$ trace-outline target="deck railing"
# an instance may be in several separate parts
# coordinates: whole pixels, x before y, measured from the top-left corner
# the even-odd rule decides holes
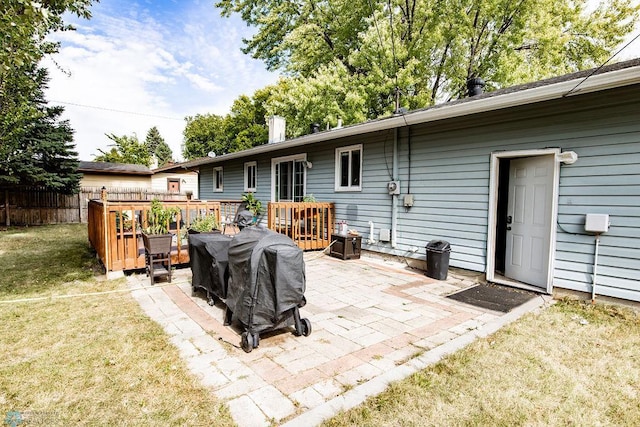
[[[88,208],[88,233],[90,242],[107,271],[116,271],[145,268],[144,248],[141,235],[142,230],[147,226],[147,218],[151,203],[147,201],[122,201],[90,200]],[[189,263],[188,248],[186,230],[195,218],[207,214],[215,214],[219,223],[225,218],[234,215],[240,201],[163,201],[164,206],[179,208],[179,212],[169,226],[171,232],[174,236],[172,244],[172,264]]]
[[[280,233],[285,234],[292,238],[301,249],[306,250],[310,250],[325,249],[331,242],[331,235],[334,225],[334,204],[322,202],[270,202],[268,205],[268,228]]]
[[[150,209],[150,201],[123,201],[91,200],[88,205],[88,234],[90,242],[107,271],[115,271],[141,269],[145,267],[144,247],[141,232],[147,225],[147,216]],[[268,204],[268,228],[291,237],[302,250],[325,249],[330,243],[331,234],[334,226],[334,203],[279,202]],[[189,262],[187,237],[186,230],[195,218],[210,213],[215,214],[220,225],[234,218],[241,201],[196,201],[164,201],[163,206],[179,208],[179,212],[169,226],[170,231],[174,236],[172,244],[172,264],[183,264]]]

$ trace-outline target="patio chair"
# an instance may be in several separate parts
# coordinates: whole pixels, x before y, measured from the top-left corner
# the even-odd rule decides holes
[[[226,230],[227,226],[231,226],[235,228],[235,232],[234,234],[240,231],[242,226],[247,224],[239,224],[239,220],[242,218],[241,213],[247,210],[247,203],[243,201],[239,204],[233,219],[228,215],[223,221],[223,234],[226,234]]]

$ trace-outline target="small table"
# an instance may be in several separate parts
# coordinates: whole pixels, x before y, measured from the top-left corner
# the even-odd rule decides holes
[[[361,236],[348,234],[347,235],[341,234],[332,234],[331,239],[333,243],[330,250],[330,255],[344,260],[355,259],[359,259],[361,252]]]

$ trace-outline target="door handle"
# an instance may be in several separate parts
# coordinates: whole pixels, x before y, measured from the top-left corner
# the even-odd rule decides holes
[[[510,231],[512,228],[509,226],[507,226],[506,229],[508,231]]]
[[[513,221],[513,220],[512,216],[507,216],[506,222],[507,224],[511,224]]]

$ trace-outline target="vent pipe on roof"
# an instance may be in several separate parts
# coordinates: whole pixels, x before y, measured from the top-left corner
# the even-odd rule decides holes
[[[311,123],[310,126],[310,133],[316,133],[320,132],[320,124],[318,123]]]
[[[483,93],[483,88],[485,85],[484,79],[478,77],[476,78],[471,78],[467,80],[468,97],[472,97]]]

